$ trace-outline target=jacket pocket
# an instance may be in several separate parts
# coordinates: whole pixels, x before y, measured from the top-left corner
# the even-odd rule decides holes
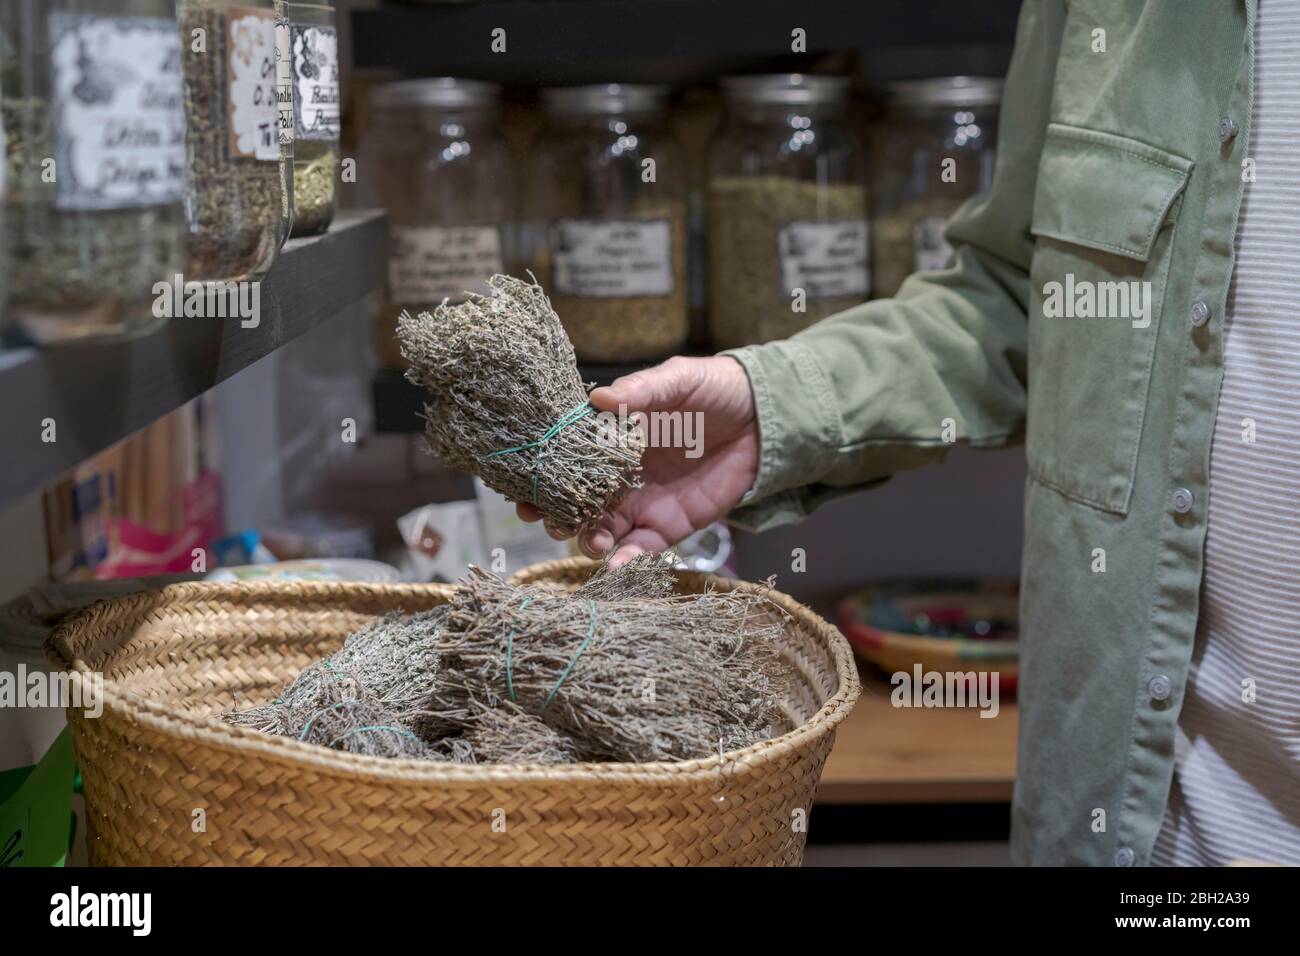
[[[1026,452],[1031,477],[1071,498],[1115,514],[1127,514],[1132,490],[1179,201],[1193,165],[1190,160],[1126,137],[1051,123],[1040,160],[1031,230],[1037,239],[1032,263],[1029,320],[1029,377]]]

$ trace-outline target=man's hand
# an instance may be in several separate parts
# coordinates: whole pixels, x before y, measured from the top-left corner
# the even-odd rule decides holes
[[[642,551],[662,551],[728,513],[753,484],[757,473],[759,444],[753,398],[746,373],[740,364],[730,357],[689,358],[675,357],[653,368],[624,377],[591,393],[590,402],[598,410],[618,414],[622,405],[627,414],[681,411],[684,417],[699,414],[703,420],[702,455],[688,459],[685,448],[649,447],[643,455],[642,487],[626,493],[603,518],[585,532],[579,543],[588,556],[599,557],[616,548],[610,563],[620,565]],[[516,507],[522,520],[535,521],[541,517],[534,507],[523,502]]]

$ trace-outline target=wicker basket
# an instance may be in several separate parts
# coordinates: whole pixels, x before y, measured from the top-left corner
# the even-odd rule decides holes
[[[786,704],[791,729],[775,739],[717,757],[675,763],[479,766],[358,756],[229,726],[214,717],[222,710],[264,702],[309,663],[335,650],[349,633],[392,608],[414,613],[447,601],[451,587],[315,583],[287,584],[182,584],[100,604],[65,621],[51,637],[47,649],[59,667],[104,677],[103,714],[94,719],[75,709],[68,713],[85,788],[90,860],[98,865],[291,864],[672,864],[800,864],[803,855],[806,816],[837,725],[851,707],[860,690],[850,647],[834,627],[782,594],[774,599],[792,614],[786,656],[795,679]],[[517,576],[528,581],[578,582],[591,572],[592,562],[574,559],[535,566]],[[738,582],[682,573],[681,589],[749,587]]]

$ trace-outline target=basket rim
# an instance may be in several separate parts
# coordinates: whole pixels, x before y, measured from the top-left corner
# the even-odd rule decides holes
[[[101,720],[110,710],[160,732],[180,736],[229,753],[255,753],[261,758],[286,767],[392,783],[474,787],[485,783],[578,782],[644,782],[693,784],[716,777],[721,762],[727,774],[752,771],[790,750],[832,731],[854,706],[861,689],[853,651],[843,633],[815,612],[774,588],[767,593],[774,603],[812,627],[826,641],[833,656],[839,687],[810,718],[786,733],[736,750],[684,761],[624,762],[588,762],[568,764],[466,764],[352,754],[224,723],[215,717],[185,713],[124,688],[116,681],[103,678],[102,708]],[[457,586],[445,584],[375,584],[355,582],[262,582],[185,582],[101,602],[70,614],[57,625],[46,642],[46,655],[63,670],[86,677],[95,673],[75,651],[77,635],[94,627],[97,618],[147,602],[157,607],[236,598],[245,603],[310,598],[337,600],[354,594],[380,598],[419,594],[448,600]],[[530,565],[511,576],[511,580],[593,569],[600,563],[587,558],[567,558]],[[711,574],[679,572],[681,576],[727,588],[756,589],[759,585]]]

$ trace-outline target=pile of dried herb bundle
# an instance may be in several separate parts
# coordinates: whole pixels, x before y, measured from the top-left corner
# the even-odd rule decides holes
[[[783,668],[779,656],[781,613],[760,590],[675,595],[671,568],[656,555],[642,555],[621,569],[603,569],[584,586],[568,594],[550,585],[516,586],[473,568],[450,605],[413,617],[389,616],[349,638],[338,653],[306,670],[270,704],[224,715],[230,722],[355,753],[474,763],[545,763],[676,760],[700,757],[716,751],[720,740],[731,750],[769,738],[780,719]]]
[[[572,533],[600,516],[623,491],[638,484],[644,440],[634,421],[610,422],[611,416],[596,416],[577,372],[573,348],[540,285],[497,274],[488,281],[490,295],[472,295],[461,304],[441,303],[432,314],[403,315],[399,321],[401,356],[411,364],[406,377],[432,394],[425,410],[427,443],[434,454],[450,465],[479,476],[490,487],[514,501],[533,503],[552,526]]]

